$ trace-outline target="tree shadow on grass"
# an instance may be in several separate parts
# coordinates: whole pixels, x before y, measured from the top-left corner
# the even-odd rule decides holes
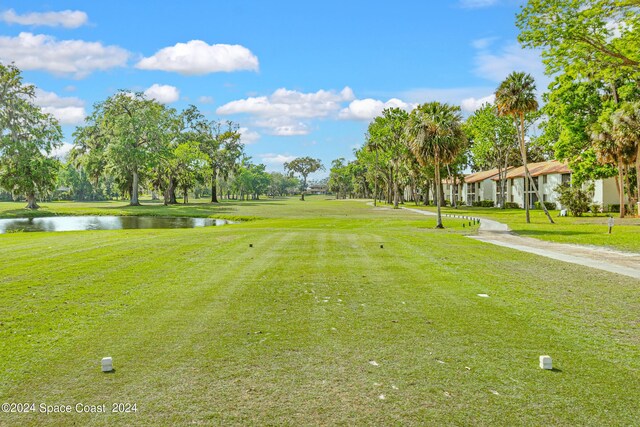
[[[212,204],[192,204],[160,205],[143,204],[139,206],[131,206],[127,205],[121,206],[108,206],[100,209],[107,211],[122,211],[129,214],[142,215],[161,215],[176,216],[176,214],[187,216],[197,216],[202,213],[206,216],[217,213],[235,213],[235,211],[229,207]]]
[[[58,216],[59,214],[45,209],[43,210],[30,210],[25,208],[19,209],[7,210],[0,212],[0,218],[6,219],[27,218],[36,218],[45,217]]]
[[[549,235],[566,236],[589,235],[593,235],[598,233],[578,231],[564,230],[513,230],[514,233],[521,236],[532,237]],[[606,227],[603,227],[603,233],[606,233]]]

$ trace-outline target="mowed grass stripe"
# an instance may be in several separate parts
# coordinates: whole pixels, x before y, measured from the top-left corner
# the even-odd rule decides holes
[[[193,251],[187,251],[188,247],[177,245],[173,247],[174,263],[189,271],[190,278],[187,282],[182,275],[177,276],[175,282],[161,287],[148,287],[145,292],[136,296],[139,300],[133,309],[111,314],[104,322],[96,322],[86,334],[84,342],[75,340],[69,343],[70,348],[83,350],[75,354],[73,364],[68,361],[69,350],[61,348],[57,360],[52,360],[43,370],[49,369],[59,363],[70,368],[51,379],[57,384],[56,388],[62,392],[59,398],[69,398],[69,393],[61,391],[82,389],[98,398],[104,385],[100,380],[106,379],[98,370],[99,357],[114,351],[122,369],[128,369],[139,374],[138,379],[148,379],[148,368],[162,367],[158,372],[170,372],[175,365],[175,360],[190,360],[171,356],[179,349],[189,347],[183,342],[198,331],[197,325],[203,316],[212,315],[225,317],[225,309],[212,310],[204,307],[208,304],[226,305],[228,298],[223,295],[235,289],[229,285],[244,283],[233,280],[235,276],[249,271],[250,258],[240,255],[247,250],[244,243],[235,242],[234,247],[221,251],[210,244],[197,244],[201,257],[192,257]],[[156,277],[175,267],[170,265],[159,268],[151,259],[137,267],[135,272],[123,271],[112,276],[115,281],[119,273],[152,283]],[[36,372],[30,371],[28,381],[20,384],[19,392],[29,391],[33,399],[42,398],[37,385],[41,380]],[[114,389],[108,390],[109,400],[121,395],[122,389],[133,377],[123,374],[125,381],[116,381]],[[167,354],[166,362],[173,366],[163,366],[163,360],[157,360],[157,354]],[[274,236],[264,235],[263,240],[268,248]],[[36,359],[45,359],[52,356],[38,353]],[[79,378],[72,372],[79,367],[82,374]],[[203,258],[217,262],[203,263]],[[134,360],[128,365],[128,355]],[[34,365],[43,360],[31,360]],[[220,259],[211,259],[212,254]],[[154,348],[154,343],[162,348]],[[34,387],[29,387],[32,380]]]

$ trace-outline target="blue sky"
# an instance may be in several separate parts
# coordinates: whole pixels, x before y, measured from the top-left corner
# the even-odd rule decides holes
[[[528,71],[537,79],[539,89],[547,85],[538,53],[519,48],[514,18],[522,2],[514,0],[389,1],[187,1],[177,2],[145,1],[0,1],[0,62],[15,62],[23,71],[25,80],[38,86],[38,103],[62,121],[66,143],[73,143],[71,133],[93,106],[119,89],[139,90],[178,110],[195,103],[210,119],[235,120],[241,127],[247,153],[257,162],[265,163],[269,170],[282,170],[282,162],[306,155],[320,158],[328,166],[337,157],[353,158],[352,150],[362,144],[368,123],[385,106],[399,106],[408,110],[418,103],[437,100],[461,105],[467,115],[489,98],[501,79],[514,70]]]

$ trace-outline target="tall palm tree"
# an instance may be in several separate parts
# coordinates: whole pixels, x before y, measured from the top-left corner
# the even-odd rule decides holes
[[[367,139],[365,147],[369,152],[375,152],[374,177],[374,206],[377,206],[378,190],[379,161],[379,153],[382,149],[383,145],[382,139],[378,137],[377,127],[378,129],[380,118],[377,117],[374,121],[370,123],[367,134]]]
[[[617,143],[614,134],[614,126],[610,117],[602,118],[591,126],[591,138],[593,142],[597,157],[599,162],[603,164],[616,164],[618,171],[618,176],[616,180],[619,194],[620,218],[625,218],[624,177],[624,158],[623,147]]]
[[[530,218],[529,207],[530,203],[529,196],[529,187],[531,184],[537,194],[541,205],[547,217],[551,223],[554,223],[546,207],[539,191],[529,172],[527,164],[527,155],[525,137],[525,114],[538,110],[538,104],[535,94],[536,86],[532,76],[523,72],[516,72],[514,71],[501,83],[495,93],[496,99],[496,107],[500,116],[512,116],[514,120],[520,141],[520,149],[525,173],[524,186],[524,200],[526,216],[526,222],[530,224]]]
[[[421,165],[425,166],[431,163],[434,164],[436,188],[441,181],[440,172],[441,165],[447,165],[454,161],[457,155],[462,149],[466,141],[461,122],[462,118],[459,107],[437,102],[421,104],[411,112],[408,119],[406,128],[407,140],[409,148]],[[441,216],[441,198],[438,193],[436,198],[437,206],[437,228],[443,228]]]
[[[635,198],[638,203],[638,215],[640,215],[640,102],[625,103],[614,113],[612,117],[614,136],[618,144],[623,151],[626,159],[626,164],[631,165],[635,160],[636,176],[636,187],[637,193]]]

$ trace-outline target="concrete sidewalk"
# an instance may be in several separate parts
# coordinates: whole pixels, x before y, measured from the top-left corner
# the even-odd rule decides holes
[[[634,278],[640,280],[640,254],[624,252],[597,247],[549,242],[537,239],[515,235],[509,229],[507,225],[493,220],[475,217],[481,220],[478,234],[469,237],[487,243],[505,247],[587,267],[594,268]],[[409,208],[402,208],[409,211],[430,216],[437,215],[433,212]]]

